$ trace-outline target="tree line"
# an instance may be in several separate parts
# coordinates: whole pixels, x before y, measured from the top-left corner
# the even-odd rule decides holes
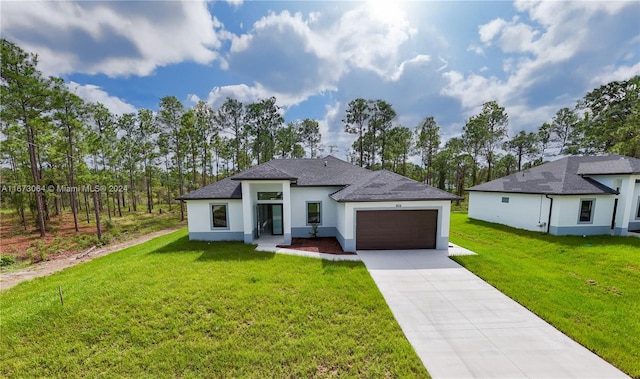
[[[86,102],[70,91],[63,79],[44,76],[37,68],[37,56],[26,52],[12,42],[2,39],[1,103],[0,152],[3,188],[26,184],[41,188],[63,184],[69,188],[90,185],[100,191],[6,191],[2,193],[3,206],[13,206],[26,230],[28,224],[25,209],[31,213],[42,236],[46,233],[49,219],[69,208],[77,231],[80,217],[90,223],[90,208],[94,210],[96,223],[103,212],[110,218],[123,212],[143,210],[150,213],[160,204],[178,210],[184,220],[184,204],[174,201],[175,197],[276,157],[287,158],[318,157],[325,149],[317,120],[307,119],[286,123],[274,96],[246,104],[231,98],[215,109],[202,100],[189,109],[173,95],[160,99],[157,111],[146,109],[120,115],[113,114],[103,104]],[[407,127],[395,123],[396,115],[392,105],[383,100],[354,99],[348,104],[343,120],[344,130],[356,137],[346,156],[352,163],[375,170],[386,169],[461,195],[466,187],[542,163],[549,155],[611,152],[640,157],[640,112],[638,96],[640,77],[636,76],[627,81],[613,82],[595,89],[579,100],[574,109],[562,108],[535,132],[520,131],[511,137],[507,136],[509,116],[496,101],[485,102],[480,113],[467,120],[461,135],[444,142],[440,127],[434,116],[427,116],[418,125]],[[335,146],[328,146],[328,153],[334,153]]]
[[[371,169],[388,169],[462,196],[465,188],[541,164],[552,157],[560,155],[586,155],[611,153],[640,158],[640,76],[635,76],[625,81],[614,81],[596,88],[577,101],[573,108],[563,107],[556,112],[552,119],[544,123],[534,132],[518,131],[509,136],[509,117],[504,108],[494,101],[484,103],[480,112],[467,120],[460,136],[451,138],[444,143],[441,128],[433,116],[427,116],[422,122],[411,129],[393,124],[396,114],[391,105],[382,100],[355,99],[349,103],[343,120],[345,131],[356,136],[351,152],[351,160],[355,163]],[[416,165],[407,160],[413,157],[418,158],[421,165]]]
[[[2,140],[0,146],[0,158],[2,162],[2,201],[15,209],[26,230],[27,224],[25,209],[30,210],[41,235],[45,235],[50,217],[59,215],[66,207],[72,212],[76,231],[81,208],[89,223],[91,207],[106,213],[109,218],[123,212],[145,208],[150,214],[158,203],[179,207],[182,221],[184,217],[184,204],[173,202],[175,197],[256,164],[264,163],[275,157],[290,158],[317,157],[321,150],[321,136],[318,121],[309,119],[291,122],[286,125],[274,97],[247,104],[229,98],[216,110],[202,100],[189,109],[174,96],[166,96],[160,100],[158,111],[139,109],[136,113],[114,114],[102,104],[86,102],[70,91],[62,78],[46,77],[37,69],[37,55],[26,52],[12,42],[2,39],[1,103],[0,108]],[[77,188],[98,188],[98,191],[76,191]],[[100,216],[96,213],[96,223]]]

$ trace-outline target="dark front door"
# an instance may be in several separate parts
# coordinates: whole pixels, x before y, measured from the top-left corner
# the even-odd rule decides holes
[[[356,211],[356,249],[363,250],[416,249],[434,249],[436,245],[438,210],[374,210],[370,211]]]

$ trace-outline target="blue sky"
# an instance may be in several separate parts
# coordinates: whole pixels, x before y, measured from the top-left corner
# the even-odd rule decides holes
[[[156,110],[161,97],[175,94],[187,107],[202,99],[217,107],[228,95],[246,103],[275,95],[287,121],[312,117],[320,122],[324,146],[336,145],[342,158],[355,138],[345,133],[341,122],[348,102],[357,97],[387,100],[398,113],[396,124],[413,128],[427,116],[435,116],[446,139],[460,134],[466,120],[478,112],[483,102],[497,100],[510,114],[510,136],[521,130],[534,131],[562,107],[571,106],[589,90],[613,80],[624,80],[640,73],[640,1],[543,1],[362,1],[189,1],[83,1],[75,2],[1,1],[0,10],[2,36],[39,55],[40,67],[45,74],[63,77],[75,93],[89,101],[100,101],[119,114],[145,108]]]

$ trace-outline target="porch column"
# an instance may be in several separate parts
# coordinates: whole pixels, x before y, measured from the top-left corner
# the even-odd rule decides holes
[[[283,244],[287,245],[291,244],[292,239],[291,234],[291,204],[290,187],[290,183],[291,182],[287,181],[282,183],[283,195],[283,235],[284,239]]]
[[[242,194],[243,216],[243,223],[244,243],[253,243],[253,226],[254,222],[253,211],[253,205],[251,201],[250,183],[243,181],[241,182]]]
[[[617,210],[618,214],[614,231],[614,235],[626,236],[628,231],[629,225],[633,217],[634,208],[631,210],[634,199],[635,185],[635,181],[639,176],[630,175],[630,176],[623,180],[618,197],[619,201]]]

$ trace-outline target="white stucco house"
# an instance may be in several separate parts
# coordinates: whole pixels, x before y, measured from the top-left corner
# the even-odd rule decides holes
[[[522,229],[544,232],[556,235],[598,235],[602,234],[627,235],[632,232],[640,232],[640,159],[614,155],[605,156],[570,156],[469,188],[469,218],[498,223]]]
[[[189,193],[179,198],[187,203],[189,236],[190,240],[237,240],[252,244],[265,235],[281,235],[283,244],[290,244],[292,237],[309,237],[315,224],[319,236],[335,236],[345,251],[376,249],[409,249],[428,248],[447,249],[448,243],[451,201],[458,198],[451,194],[385,170],[371,171],[348,163],[332,156],[318,159],[275,159]]]

